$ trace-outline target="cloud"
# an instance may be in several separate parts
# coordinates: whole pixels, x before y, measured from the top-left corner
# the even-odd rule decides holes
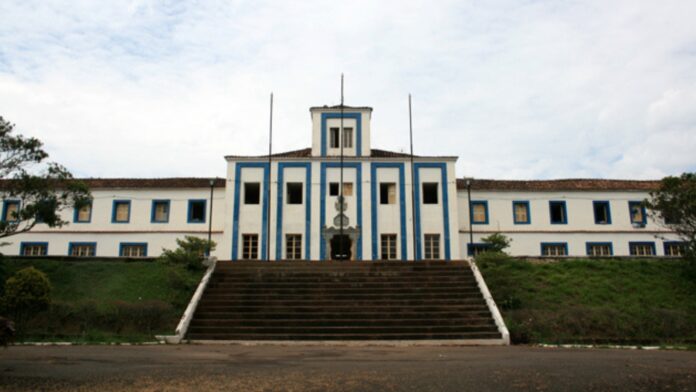
[[[651,2],[441,1],[357,1],[348,3],[211,1],[201,4],[173,1],[90,2],[6,1],[0,5],[0,114],[17,124],[18,131],[44,139],[51,156],[81,176],[224,176],[226,154],[265,154],[267,145],[268,93],[275,91],[274,146],[278,151],[310,146],[309,106],[339,103],[339,73],[346,72],[346,103],[373,106],[372,146],[397,150],[408,148],[407,93],[413,93],[416,154],[459,155],[458,176],[503,178],[607,177],[654,178],[696,168],[696,119],[693,109],[696,97],[696,29],[690,19],[696,4],[675,1]]]

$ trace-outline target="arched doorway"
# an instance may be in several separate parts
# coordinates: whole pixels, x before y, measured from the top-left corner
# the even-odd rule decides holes
[[[332,260],[352,260],[352,242],[350,236],[345,234],[343,235],[337,234],[332,236],[330,243],[331,250],[330,255]]]

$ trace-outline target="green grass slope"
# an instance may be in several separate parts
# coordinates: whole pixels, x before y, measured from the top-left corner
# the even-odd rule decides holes
[[[583,259],[543,263],[483,256],[478,260],[479,266],[509,328],[514,343],[569,343],[668,344],[696,342],[696,282],[684,273],[685,262],[681,260]]]

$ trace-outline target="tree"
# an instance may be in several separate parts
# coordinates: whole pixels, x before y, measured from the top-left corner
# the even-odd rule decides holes
[[[50,304],[52,287],[46,274],[33,267],[28,267],[18,271],[6,281],[5,288],[5,293],[2,299],[2,304],[5,311],[12,315],[21,325],[30,316],[40,311],[47,309]]]
[[[185,236],[183,240],[177,238],[176,242],[179,247],[174,250],[163,249],[163,253],[160,257],[162,261],[174,264],[183,264],[189,269],[194,270],[203,268],[202,262],[206,254],[208,254],[214,250],[216,246],[215,242],[191,236]]]
[[[659,189],[650,193],[650,198],[643,201],[648,210],[651,217],[665,226],[675,231],[685,242],[685,256],[696,265],[696,173],[684,173],[678,177],[669,176],[663,179]]]
[[[494,233],[490,235],[481,239],[483,243],[487,244],[486,252],[504,253],[504,249],[508,248],[512,240],[506,236],[500,233]]]
[[[61,218],[60,211],[69,208],[80,208],[90,202],[91,198],[88,188],[83,182],[75,180],[66,168],[54,162],[47,162],[48,154],[44,151],[42,142],[35,138],[12,134],[15,126],[0,116],[0,191],[4,200],[17,200],[17,203],[11,204],[12,208],[5,209],[0,220],[0,239],[31,230],[38,223],[44,223],[51,227],[60,227],[68,223]]]

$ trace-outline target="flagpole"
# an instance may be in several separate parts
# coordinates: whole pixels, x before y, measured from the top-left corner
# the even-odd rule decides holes
[[[414,164],[413,141],[412,109],[411,100],[411,93],[408,97],[409,119],[410,153],[411,175],[411,179],[412,187],[411,185],[412,195],[412,221],[413,243],[413,259],[416,260],[417,258],[417,235],[416,231],[415,210],[415,189],[416,191]]]
[[[343,192],[344,172],[343,173],[344,165],[344,150],[343,150],[345,138],[344,131],[344,76],[342,72],[341,77],[341,88],[340,111],[340,130],[339,134],[340,152],[340,173],[339,204],[340,202],[339,221],[340,225],[339,230],[340,234],[339,249],[342,259],[344,255],[344,241],[343,232],[344,222],[343,218],[344,214],[344,196]]]
[[[270,249],[271,239],[271,181],[272,165],[271,167],[272,159],[272,147],[273,125],[273,92],[271,92],[270,97],[270,107],[269,130],[269,139],[268,162],[268,171],[269,169],[268,180],[266,185],[267,199],[267,228],[266,226],[267,234],[267,245],[266,250],[267,256],[266,258],[269,262],[271,259]]]

